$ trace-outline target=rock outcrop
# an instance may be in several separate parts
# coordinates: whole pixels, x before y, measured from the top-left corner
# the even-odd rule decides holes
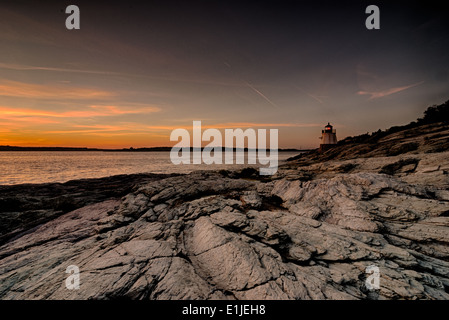
[[[289,160],[297,160],[297,164],[308,164],[330,160],[342,160],[362,158],[382,157],[386,157],[409,154],[434,153],[439,153],[449,151],[449,125],[447,117],[438,119],[445,122],[436,122],[421,124],[414,122],[404,126],[394,127],[384,131],[380,130],[371,134],[367,133],[356,137],[348,137],[340,141],[336,145],[325,152],[314,151],[293,157]],[[449,111],[449,100],[445,105]]]
[[[24,232],[40,224],[44,223],[61,215],[87,205],[100,202],[106,200],[119,198],[129,193],[136,184],[146,183],[170,176],[176,175],[148,174],[143,174],[117,175],[104,178],[72,180],[64,183],[22,184],[10,186],[0,186],[0,246],[7,240]]]
[[[0,299],[111,299],[118,298],[141,299],[449,299],[449,152],[440,153],[330,161],[303,166],[288,164],[270,179],[262,180],[245,172],[195,172],[188,175],[157,178],[138,185],[122,198],[102,200],[56,216],[7,240],[0,248]],[[80,290],[68,290],[65,285],[68,265],[76,265],[80,271]],[[368,266],[379,267],[381,288],[370,290],[366,285]]]

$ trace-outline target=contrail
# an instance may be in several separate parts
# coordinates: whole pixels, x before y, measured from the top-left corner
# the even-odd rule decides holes
[[[246,81],[245,82],[246,84],[259,95],[263,98],[270,104],[274,107],[276,108],[280,108],[278,106],[265,96],[265,95],[255,88],[250,84]]]
[[[307,95],[315,100],[321,104],[323,104],[323,101],[316,96],[313,95],[309,93],[307,93]]]
[[[298,89],[303,92],[311,98],[317,101],[318,103],[323,104],[323,101],[317,97],[321,97],[322,96],[318,96],[312,95],[312,94],[297,86],[294,86]]]

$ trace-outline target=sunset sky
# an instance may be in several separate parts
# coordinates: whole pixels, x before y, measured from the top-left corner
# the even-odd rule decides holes
[[[317,148],[322,127],[329,121],[335,126],[338,139],[407,123],[421,116],[427,106],[449,100],[449,25],[443,6],[431,1],[332,1],[130,1],[103,1],[96,4],[75,0],[47,2],[16,1],[0,5],[0,145],[95,147],[108,148],[170,146],[169,135],[174,128],[191,128],[193,120],[201,120],[206,128],[279,128],[279,148]],[[65,7],[71,4],[77,4],[81,11],[81,30],[65,29]],[[380,9],[380,30],[367,30],[365,26],[365,7],[376,3]]]

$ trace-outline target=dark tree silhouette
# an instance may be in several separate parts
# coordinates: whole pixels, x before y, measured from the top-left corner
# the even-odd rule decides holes
[[[446,122],[449,122],[449,100],[444,103],[440,105],[435,105],[428,107],[426,111],[424,111],[424,116],[423,118],[418,120],[419,122],[424,123]]]

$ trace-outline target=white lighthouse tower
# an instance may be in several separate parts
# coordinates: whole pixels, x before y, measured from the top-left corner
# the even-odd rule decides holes
[[[320,145],[319,152],[323,152],[331,148],[335,145],[337,144],[336,130],[335,129],[334,130],[332,125],[328,122],[328,124],[326,125],[324,130],[322,130],[321,144]]]

